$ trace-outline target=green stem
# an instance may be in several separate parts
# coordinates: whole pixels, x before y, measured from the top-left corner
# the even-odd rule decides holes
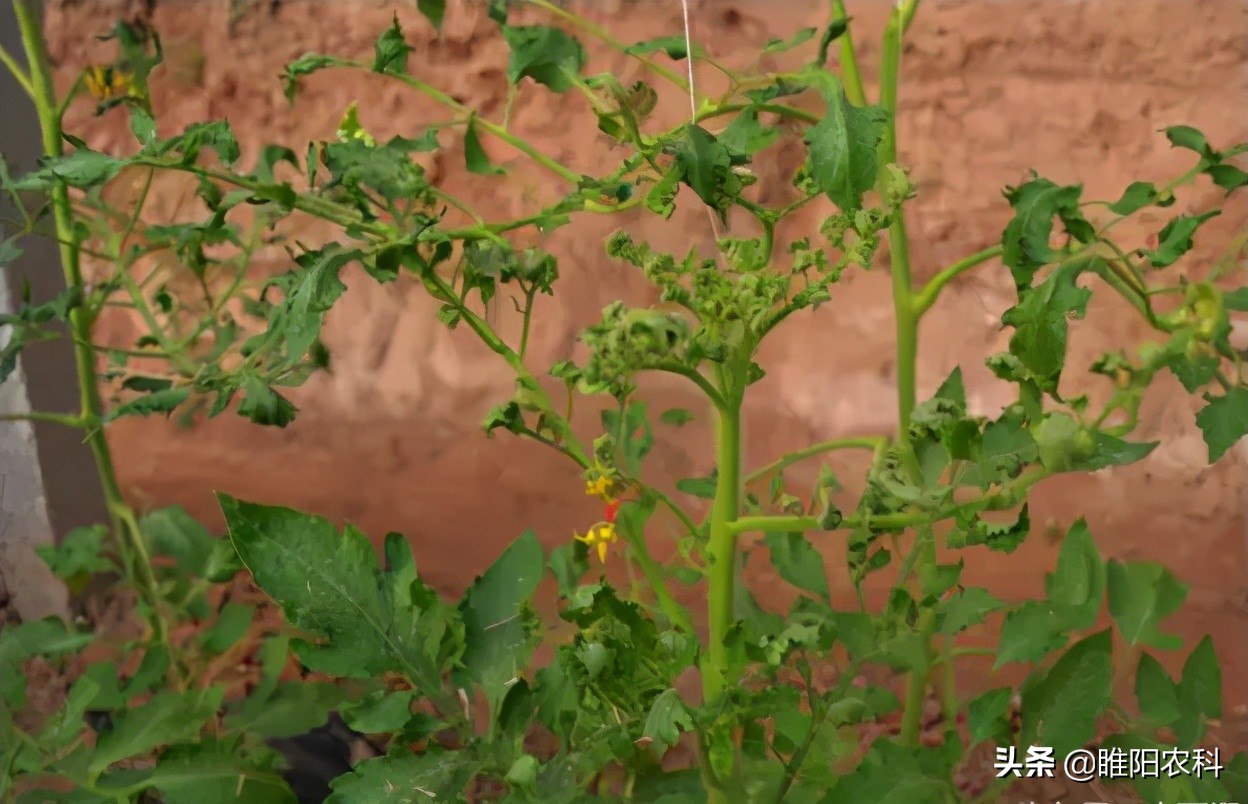
[[[85,421],[81,415],[34,411],[27,412],[0,414],[0,421],[17,421],[46,422],[76,428],[85,427]]]
[[[708,640],[706,657],[702,668],[703,696],[706,703],[713,703],[723,694],[730,670],[726,639],[733,622],[733,606],[736,568],[736,550],[737,532],[732,526],[739,513],[741,483],[740,402],[716,409],[716,454],[718,471],[715,496],[711,511],[708,548]]]
[[[960,274],[990,260],[1001,256],[1003,252],[1002,246],[996,245],[966,257],[954,263],[941,271],[929,281],[914,298],[914,311],[917,316],[922,316],[933,306],[939,295],[947,284]]]
[[[842,81],[847,99],[855,106],[865,106],[867,102],[851,33],[848,29],[840,36],[840,64],[842,75]],[[834,20],[844,20],[848,17],[843,0],[832,0],[832,13]]]
[[[534,161],[572,183],[577,185],[581,179],[581,175],[548,156],[526,141],[512,134],[503,126],[480,117],[471,109],[444,92],[421,80],[409,75],[392,74],[391,76],[454,111],[465,115],[465,122],[470,118],[474,120],[475,124],[528,156]],[[368,69],[366,64],[355,62],[350,62],[353,66]]]
[[[24,92],[34,101],[35,93],[30,76],[27,73],[18,63],[14,57],[7,49],[0,45],[0,64],[2,64],[7,68]]]
[[[655,560],[649,552],[643,532],[635,532],[629,527],[624,534],[626,539],[634,551],[633,557],[650,586],[658,602],[660,609],[670,622],[686,633],[691,634],[696,633],[693,624],[688,613],[672,596],[667,588],[662,567]]]
[[[876,450],[880,444],[886,442],[886,437],[872,437],[843,438],[824,441],[790,453],[746,475],[743,482],[748,485],[805,459],[828,452],[844,449],[863,449]]]
[[[88,426],[85,439],[92,453],[114,529],[124,555],[132,560],[126,562],[150,608],[150,623],[156,641],[171,647],[167,625],[162,615],[156,580],[144,541],[117,481],[108,442],[98,423],[103,419],[103,403],[98,390],[92,334],[94,319],[80,306],[70,311],[69,318],[80,397],[80,417]],[[36,3],[32,0],[14,0],[14,10],[30,70],[30,86],[41,130],[43,150],[48,157],[63,156],[61,123]],[[78,242],[67,185],[59,179],[53,183],[51,202],[63,273],[67,287],[83,287]]]
[[[749,532],[804,532],[819,529],[819,521],[817,517],[803,516],[774,516],[758,515],[739,517],[729,525],[730,529],[737,534]]]
[[[929,668],[912,670],[908,678],[899,740],[903,745],[917,746],[922,724],[922,717],[930,665],[935,660],[931,656],[930,644],[935,627],[935,611],[929,607],[920,613],[917,625],[918,633],[923,640]]]

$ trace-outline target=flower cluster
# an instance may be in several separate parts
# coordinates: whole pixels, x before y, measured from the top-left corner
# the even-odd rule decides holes
[[[616,519],[622,501],[617,497],[618,483],[606,473],[595,471],[586,481],[586,494],[601,499],[605,507],[603,520],[590,527],[585,534],[574,534],[574,538],[595,549],[601,562],[605,563],[610,544],[616,541],[618,537],[615,526]]]

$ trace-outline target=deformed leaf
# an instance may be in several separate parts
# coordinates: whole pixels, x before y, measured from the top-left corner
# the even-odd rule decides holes
[[[1168,222],[1158,235],[1159,244],[1157,248],[1146,252],[1151,265],[1158,268],[1170,266],[1193,247],[1193,235],[1202,223],[1220,214],[1220,210],[1210,210],[1195,216],[1181,215]]]
[[[675,689],[667,689],[654,700],[648,713],[642,735],[648,737],[660,748],[660,755],[677,743],[681,732],[693,730],[694,725],[692,717]]]
[[[1109,209],[1119,215],[1128,215],[1157,201],[1159,197],[1155,185],[1150,182],[1137,181],[1129,185],[1118,201],[1109,205]]]
[[[573,86],[586,62],[587,56],[581,44],[573,37],[558,28],[546,26],[518,26],[504,25],[502,31],[511,51],[507,75],[510,83],[515,84],[527,76],[557,92],[563,92]]]
[[[255,375],[248,375],[243,382],[242,389],[244,394],[238,409],[238,414],[257,424],[284,428],[293,421],[298,410],[295,405]]]
[[[681,60],[687,57],[687,49],[686,40],[683,35],[671,35],[638,42],[625,48],[624,52],[631,55],[644,55],[661,50],[666,53],[669,58],[676,60]]]
[[[826,602],[830,600],[828,582],[822,556],[810,543],[803,534],[796,532],[768,532],[765,537],[772,563],[782,578],[800,589],[815,595]]]
[[[494,166],[485,152],[477,135],[475,118],[470,118],[466,131],[464,145],[466,167],[470,172],[483,175],[497,175],[506,172],[501,168]]]
[[[887,113],[883,108],[875,106],[858,107],[850,104],[840,84],[830,72],[814,71],[810,77],[826,103],[824,118],[806,131],[805,139],[809,149],[807,164],[816,186],[844,211],[855,211],[861,208],[861,196],[875,184],[878,170],[877,149],[883,136]]]
[[[1248,433],[1248,388],[1234,386],[1221,396],[1205,395],[1206,406],[1197,413],[1196,421],[1202,432],[1208,448],[1208,459],[1211,464],[1221,458],[1231,447]]]
[[[1179,125],[1166,128],[1164,132],[1173,147],[1178,147],[1191,150],[1203,157],[1213,158],[1214,153],[1203,133],[1193,127],[1185,125]]]
[[[437,31],[441,31],[442,26],[445,14],[445,0],[417,0],[417,7],[420,13],[424,15]]]
[[[382,33],[375,43],[375,55],[371,70],[378,73],[401,74],[406,73],[408,56],[414,49],[405,42],[396,14],[390,27]]]
[[[143,395],[115,407],[103,418],[106,423],[124,416],[137,416],[146,417],[156,413],[170,413],[189,398],[191,389],[187,387],[179,387],[162,390]]]

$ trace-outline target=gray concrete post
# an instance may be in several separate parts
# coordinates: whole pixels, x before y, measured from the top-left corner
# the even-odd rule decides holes
[[[0,586],[23,619],[67,613],[67,593],[34,552],[35,545],[48,544],[73,528],[107,521],[107,512],[90,452],[83,442],[81,432],[51,423],[0,422],[0,473],[3,477],[3,498],[0,502]],[[78,412],[78,387],[70,340],[63,338],[32,344],[23,351],[18,371],[0,387],[0,413],[39,411]],[[6,69],[0,68],[0,106],[5,120],[0,125],[0,154],[14,176],[33,170],[42,151],[39,125],[32,103]],[[7,277],[0,275],[0,311],[20,305],[19,289],[28,284],[36,301],[51,299],[65,287],[55,243],[45,238],[27,237],[21,241],[22,256],[7,267]],[[11,3],[0,3],[0,43],[21,62],[24,54]],[[5,199],[0,199],[0,222],[15,218]]]

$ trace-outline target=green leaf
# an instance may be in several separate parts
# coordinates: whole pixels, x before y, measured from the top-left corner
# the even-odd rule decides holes
[[[6,239],[0,240],[0,268],[16,261],[24,252],[17,244],[18,236],[14,236]],[[0,377],[1,382],[4,377]]]
[[[1135,694],[1142,713],[1155,725],[1164,726],[1172,723],[1180,717],[1178,685],[1174,683],[1160,663],[1151,654],[1141,653],[1138,665],[1135,682]]]
[[[115,565],[104,556],[104,539],[108,536],[109,528],[101,524],[88,527],[75,528],[66,534],[59,545],[38,546],[34,549],[56,577],[68,580],[110,570]]]
[[[1208,448],[1208,459],[1211,464],[1220,459],[1231,447],[1248,433],[1248,388],[1234,386],[1221,396],[1203,395],[1207,405],[1196,414],[1196,421],[1202,432]]]
[[[25,660],[38,655],[52,656],[81,649],[93,641],[93,634],[73,632],[62,620],[51,618],[26,622],[0,630],[0,698],[7,701],[19,707],[24,699],[25,679],[20,666]]]
[[[560,597],[566,597],[570,595],[589,569],[588,554],[588,547],[585,543],[578,541],[572,541],[559,546],[552,551],[548,565],[557,582]]]
[[[181,164],[188,165],[194,163],[204,148],[214,151],[222,165],[232,165],[239,159],[241,154],[238,142],[228,121],[223,119],[210,122],[192,123],[185,128],[182,133],[168,140],[154,144],[152,149],[156,155],[165,155],[175,153],[181,155]]]
[[[663,411],[658,418],[661,423],[677,427],[685,425],[694,419],[694,415],[689,410],[681,408],[674,408]]]
[[[1019,303],[1005,312],[1002,318],[1004,324],[1014,327],[1015,331],[1010,340],[1010,351],[1041,382],[1042,390],[1055,391],[1065,363],[1069,322],[1072,317],[1082,318],[1092,291],[1075,284],[1084,267],[1078,264],[1070,264],[1057,269],[1040,284],[1021,293]]]
[[[1155,203],[1158,199],[1159,195],[1154,184],[1150,182],[1138,181],[1130,184],[1118,201],[1109,205],[1109,209],[1116,214],[1124,216],[1129,215],[1140,209]]]
[[[1182,640],[1179,636],[1162,633],[1158,628],[1160,621],[1177,610],[1186,598],[1188,587],[1179,581],[1162,565],[1150,562],[1132,562],[1126,564],[1111,560],[1107,566],[1109,610],[1124,637],[1131,646],[1140,643],[1163,649],[1175,649],[1182,646]]]
[[[1079,185],[1059,186],[1044,178],[1034,178],[1017,188],[1007,188],[1004,194],[1016,213],[1002,233],[1003,262],[1010,268],[1019,287],[1028,287],[1037,269],[1053,261],[1055,254],[1049,242],[1052,234],[1055,217],[1062,214],[1077,214],[1082,189]]]
[[[720,219],[724,220],[730,201],[741,188],[740,180],[731,171],[733,158],[727,147],[712,134],[698,125],[690,124],[684,128],[685,135],[679,142],[675,160],[682,181],[692,189],[705,204],[718,212]]]
[[[1022,695],[1022,728],[1020,739],[1022,744],[1052,747],[1056,756],[1063,757],[1096,737],[1097,720],[1110,701],[1112,684],[1111,635],[1108,629],[1083,639],[1074,645],[1045,673],[1032,676],[1024,687]]]
[[[970,587],[960,591],[943,604],[943,616],[940,627],[941,633],[952,635],[982,622],[988,615],[1005,607],[1005,603],[989,593],[986,589],[978,587]]]
[[[950,781],[952,766],[945,749],[921,748],[915,749],[881,738],[873,742],[865,758],[850,774],[839,777],[835,785],[822,800],[823,804],[839,804],[843,802],[871,802],[875,804],[940,804],[960,800]]]
[[[234,731],[252,733],[265,738],[286,738],[306,733],[324,725],[332,711],[349,698],[349,693],[332,683],[295,682],[280,684],[271,694],[245,699],[237,710],[225,719],[225,726]]]
[[[283,777],[277,773],[248,765],[228,749],[204,750],[200,745],[176,747],[182,750],[167,752],[161,756],[159,764],[145,782],[160,792],[160,800],[166,804],[213,804],[227,800],[239,804],[295,804],[298,800]]]
[[[1070,529],[1063,540],[1054,572],[1046,577],[1046,591],[1049,603],[1060,611],[1063,625],[1070,630],[1080,630],[1091,628],[1099,618],[1106,587],[1106,568],[1084,519],[1080,518]]]
[[[465,150],[465,160],[467,168],[470,172],[483,175],[497,175],[505,173],[503,169],[493,165],[481,145],[476,130],[475,116],[469,120],[465,136],[464,146]]]
[[[546,26],[519,26],[503,25],[502,33],[510,48],[510,59],[507,74],[510,83],[515,84],[527,76],[557,92],[563,92],[572,87],[587,59],[584,49],[576,39],[557,28]]]
[[[237,556],[228,540],[214,536],[180,506],[172,506],[147,513],[140,519],[139,525],[149,549],[153,555],[173,558],[184,573],[216,583],[228,580],[236,573],[238,565]]]
[[[39,170],[11,182],[7,186],[14,190],[49,190],[59,180],[71,187],[85,189],[99,186],[109,181],[125,166],[126,162],[104,154],[83,148],[64,156],[41,159]]]
[[[845,17],[831,21],[826,27],[820,40],[817,57],[815,61],[816,66],[822,67],[826,64],[830,45],[847,31],[850,19]]]
[[[445,14],[445,0],[417,0],[417,7],[420,13],[424,15],[437,31],[441,31],[442,26]]]
[[[874,185],[877,177],[877,148],[884,135],[887,112],[879,106],[858,107],[850,104],[841,86],[832,74],[821,70],[810,73],[810,81],[818,90],[826,103],[825,116],[805,133],[805,140],[809,148],[807,165],[816,186],[844,211],[850,212],[861,209],[861,196]]]
[[[676,690],[668,688],[656,697],[648,713],[643,730],[643,737],[649,737],[658,747],[660,756],[677,743],[680,733],[693,730],[694,726],[692,717]]]
[[[1248,185],[1248,173],[1232,165],[1222,164],[1208,166],[1204,172],[1211,177],[1215,184],[1230,193],[1242,186]]]
[[[142,757],[152,750],[161,746],[194,739],[208,720],[216,715],[224,696],[224,687],[219,686],[180,693],[166,690],[156,693],[147,703],[114,716],[112,728],[100,733],[88,764],[89,773],[100,773],[114,763],[132,757]]]
[[[213,626],[201,634],[200,641],[205,649],[217,654],[223,653],[241,639],[250,627],[255,610],[254,606],[231,601],[222,607]]]
[[[1206,221],[1220,214],[1220,210],[1211,210],[1196,216],[1181,215],[1168,222],[1158,235],[1159,244],[1157,249],[1146,251],[1150,264],[1158,268],[1170,266],[1193,247],[1193,237],[1197,229]]]
[[[822,556],[800,532],[768,532],[765,537],[770,554],[771,561],[783,579],[802,590],[815,595],[826,602],[830,602],[829,588]]]
[[[292,646],[302,662],[314,670],[343,676],[373,678],[388,672],[402,672],[414,686],[428,695],[441,688],[441,666],[446,657],[450,613],[431,591],[417,581],[398,591],[380,567],[375,551],[363,533],[348,525],[340,536],[329,521],[280,507],[261,506],[218,494],[233,545],[260,588],[281,606],[290,625],[304,632],[304,638],[292,640]],[[420,590],[419,606],[411,595]]]
[[[172,388],[143,395],[117,406],[108,412],[104,419],[105,423],[113,421],[124,416],[135,416],[146,417],[156,413],[170,413],[187,400],[190,395],[190,388],[186,387]]]
[[[971,745],[990,739],[1001,741],[1002,737],[1009,734],[1009,717],[1010,703],[1013,696],[1013,689],[1007,687],[994,689],[980,695],[968,703],[967,718],[967,727],[970,733],[970,741]]]
[[[1173,727],[1181,744],[1190,746],[1196,744],[1204,733],[1206,719],[1219,719],[1222,715],[1221,691],[1222,687],[1221,671],[1211,638],[1207,635],[1192,651],[1184,665],[1178,689],[1181,717]]]
[[[1212,158],[1215,154],[1209,145],[1205,136],[1198,130],[1190,126],[1180,125],[1163,129],[1173,148],[1178,147],[1194,151],[1202,157]]]
[[[676,488],[683,493],[703,499],[714,499],[717,482],[717,476],[714,472],[707,477],[693,478],[683,478],[675,482]]]
[[[997,657],[993,665],[994,669],[1011,662],[1031,662],[1038,661],[1051,652],[1062,647],[1068,641],[1068,632],[1061,616],[1056,610],[1045,602],[1037,601],[1026,601],[1006,616],[1002,626]]]
[[[155,121],[149,111],[138,105],[133,105],[128,108],[128,113],[131,131],[141,147],[145,147],[153,143],[156,139],[157,133]]]
[[[292,403],[253,373],[244,379],[242,387],[244,394],[238,409],[238,414],[257,424],[284,428],[294,420],[298,408]]]
[[[399,754],[371,759],[358,763],[349,774],[338,777],[331,782],[332,793],[326,800],[326,804],[427,804],[431,802],[464,800],[465,789],[481,763],[467,750],[448,752],[432,750],[423,754]]]
[[[780,130],[776,127],[762,125],[758,119],[758,111],[753,108],[745,108],[734,118],[720,135],[718,139],[729,151],[748,157],[768,147],[780,138]]]
[[[469,589],[460,604],[465,630],[465,648],[462,658],[462,676],[480,686],[495,713],[509,688],[527,666],[536,642],[528,615],[528,607],[543,574],[544,557],[535,533],[529,529],[516,539]]]
[[[411,690],[392,692],[388,690],[379,690],[366,697],[349,702],[338,710],[347,725],[352,729],[363,734],[373,734],[396,731],[402,728],[412,717],[412,705],[415,700],[415,692]]]
[[[670,58],[676,60],[685,59],[687,55],[686,38],[682,35],[672,35],[638,42],[625,48],[624,53],[632,55],[644,55],[662,50]]]
[[[776,38],[770,38],[761,51],[765,54],[773,54],[787,51],[804,43],[812,39],[817,31],[817,29],[812,27],[808,27],[800,30],[787,40]]]
[[[408,56],[413,51],[412,47],[406,44],[396,14],[391,25],[375,42],[375,57],[371,68],[374,72],[401,75],[406,73]]]

